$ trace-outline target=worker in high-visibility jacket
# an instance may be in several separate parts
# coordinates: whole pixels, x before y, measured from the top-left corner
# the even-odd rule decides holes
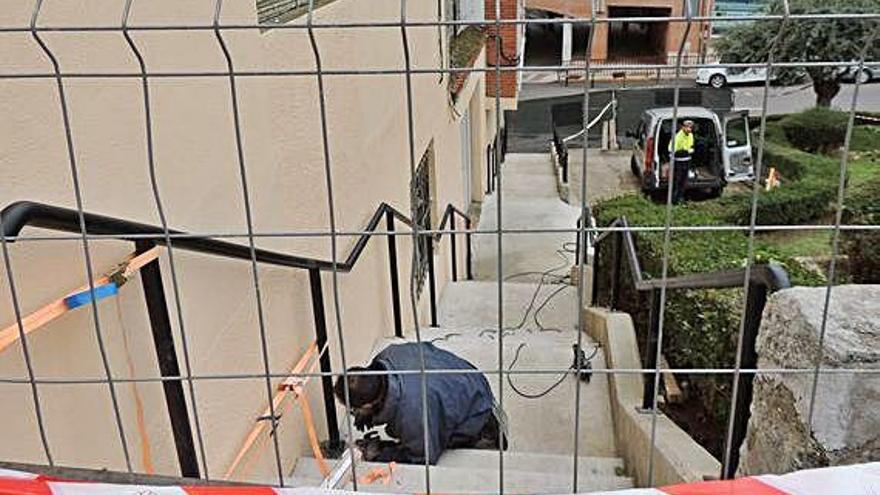
[[[694,122],[691,120],[684,120],[679,130],[675,135],[670,147],[673,155],[673,183],[672,202],[677,205],[683,201],[692,157],[694,150],[694,134],[693,136]]]

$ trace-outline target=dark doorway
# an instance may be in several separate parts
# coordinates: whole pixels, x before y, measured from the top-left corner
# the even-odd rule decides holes
[[[609,26],[608,43],[608,60],[618,62],[655,63],[665,63],[667,50],[666,44],[669,22],[616,22],[612,21]],[[632,17],[667,17],[671,16],[671,10],[667,8],[609,7],[609,18]]]
[[[562,57],[563,23],[550,24],[542,23],[531,23],[526,26],[526,45],[525,66],[557,66],[561,63]],[[589,27],[586,22],[572,25],[572,60],[582,60],[587,46]],[[527,19],[557,19],[563,17],[558,14],[541,10],[530,9],[526,11]]]
[[[557,65],[561,57],[562,31],[561,25],[555,24],[532,23],[526,25],[526,43],[525,64],[529,66],[548,66]],[[526,11],[527,19],[547,19],[558,18],[559,15],[546,11],[530,9]]]

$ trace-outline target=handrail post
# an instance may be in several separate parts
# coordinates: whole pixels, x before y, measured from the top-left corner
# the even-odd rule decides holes
[[[655,369],[657,365],[657,344],[660,322],[660,290],[656,289],[652,289],[650,294],[651,302],[649,317],[649,329],[646,340],[645,353],[646,351],[645,369]],[[647,411],[653,410],[654,405],[655,381],[653,375],[643,374],[644,388],[642,408]]]
[[[748,289],[740,362],[740,369],[757,369],[757,358],[756,343],[762,317],[763,310],[767,300],[768,288],[766,284],[757,282],[753,280]],[[740,373],[733,378],[739,380],[739,387],[736,400],[732,442],[730,449],[730,461],[728,465],[728,472],[721,472],[723,479],[729,479],[734,476],[739,464],[739,455],[740,447],[745,439],[753,393],[754,374],[749,373]]]
[[[472,236],[471,232],[472,222],[470,217],[465,217],[465,226],[468,232],[465,234],[466,240],[466,274],[467,280],[473,280],[472,253]]]
[[[610,306],[612,310],[617,310],[620,290],[621,267],[622,255],[621,251],[622,245],[622,232],[618,232],[614,235],[615,239],[612,264],[613,269],[610,293]]]
[[[450,222],[452,231],[451,234],[451,250],[452,272],[452,281],[458,281],[457,266],[457,250],[456,241],[457,237],[455,232],[456,228],[456,216],[454,210],[450,209]]]
[[[177,377],[181,376],[161,273],[158,258],[146,264],[140,271],[141,281],[149,317],[159,370],[162,377]],[[181,380],[163,380],[162,384],[164,393],[181,473],[182,477],[200,478],[199,466],[194,444],[188,409]],[[135,241],[135,250],[138,255],[155,247],[155,242],[146,240]]]
[[[486,176],[487,180],[486,185],[486,194],[492,193],[491,184],[492,186],[492,162],[494,153],[491,144],[487,146],[486,165]]]
[[[568,152],[565,144],[561,142],[561,149],[559,153],[559,157],[562,168],[563,182],[567,184],[569,182],[568,165]]]
[[[437,327],[436,289],[434,260],[434,240],[432,235],[426,234],[427,238],[426,255],[428,259],[429,294],[430,298],[431,327]]]
[[[330,446],[334,448],[340,445],[340,435],[334,400],[332,376],[328,373],[332,372],[329,349],[325,349],[328,340],[321,274],[319,268],[310,268],[309,277],[316,338],[316,346],[319,352],[323,350],[319,362],[322,378],[321,376],[326,421]]]
[[[399,280],[397,253],[395,230],[394,213],[389,209],[385,211],[386,219],[386,230],[391,235],[387,235],[388,247],[389,263],[391,290],[391,299],[394,324],[395,336],[399,338],[403,337]]]
[[[599,306],[600,271],[601,244],[606,241],[603,239],[593,245],[593,259],[591,299],[591,305],[595,306]],[[583,247],[578,250],[582,252],[582,258],[584,263],[588,263],[589,261],[587,254],[587,246],[586,239],[583,239]],[[580,229],[579,231],[579,240],[580,238]]]
[[[575,247],[575,266],[579,265],[581,261],[581,241],[580,230],[582,222],[582,219],[578,219],[576,225],[577,230],[576,234]]]

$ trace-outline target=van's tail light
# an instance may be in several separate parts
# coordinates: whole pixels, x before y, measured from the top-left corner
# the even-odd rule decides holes
[[[644,163],[646,173],[647,172],[651,172],[653,168],[654,150],[654,138],[650,136],[647,140]]]

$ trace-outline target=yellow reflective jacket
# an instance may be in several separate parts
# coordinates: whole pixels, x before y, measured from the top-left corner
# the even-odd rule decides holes
[[[674,142],[673,153],[680,151],[686,151],[692,154],[694,147],[694,137],[693,133],[688,134],[683,131],[685,130],[679,130],[675,136]]]

